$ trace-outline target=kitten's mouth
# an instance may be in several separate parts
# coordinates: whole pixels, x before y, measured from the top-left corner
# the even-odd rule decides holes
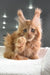
[[[28,39],[26,40],[31,41],[35,38],[35,36],[31,37],[26,38]]]

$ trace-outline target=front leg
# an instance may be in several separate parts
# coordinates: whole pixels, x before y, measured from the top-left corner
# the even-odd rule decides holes
[[[32,53],[33,53],[31,57],[33,59],[38,59],[39,58],[39,54],[41,43],[40,41],[38,41],[34,42],[34,45],[32,47]]]
[[[26,40],[24,37],[19,37],[16,42],[15,45],[15,53],[21,53],[25,50]]]
[[[30,59],[24,56],[22,56],[16,53],[17,54],[15,54],[13,59],[16,60],[27,60]]]

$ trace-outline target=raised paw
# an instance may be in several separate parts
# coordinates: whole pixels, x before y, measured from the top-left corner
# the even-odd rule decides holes
[[[24,51],[26,43],[26,39],[23,37],[19,37],[21,38],[18,38],[15,44],[15,52],[22,53]]]

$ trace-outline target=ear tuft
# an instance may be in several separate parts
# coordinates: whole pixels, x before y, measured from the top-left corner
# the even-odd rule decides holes
[[[19,21],[19,23],[23,24],[26,19],[25,18],[21,9],[19,9],[17,13]]]
[[[42,10],[38,8],[35,9],[35,15],[36,13],[39,17],[42,12]]]
[[[22,16],[23,14],[22,10],[20,8],[17,13],[18,16]]]

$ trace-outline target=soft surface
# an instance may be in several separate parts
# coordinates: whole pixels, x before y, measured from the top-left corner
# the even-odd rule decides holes
[[[16,60],[12,60],[4,58],[3,55],[5,48],[6,47],[0,47],[0,75],[3,74],[4,75],[11,74],[9,75],[13,74],[16,75],[14,74],[21,75],[19,74],[24,75],[26,74],[27,75],[41,75],[41,68],[42,62],[42,58],[41,59],[33,60],[19,60],[21,61]],[[39,53],[39,55],[41,58],[42,56],[43,58],[46,53],[47,49],[45,48],[46,49],[42,48],[41,49]]]
[[[47,52],[45,56],[42,61],[42,75],[50,75],[50,48],[47,48]]]

